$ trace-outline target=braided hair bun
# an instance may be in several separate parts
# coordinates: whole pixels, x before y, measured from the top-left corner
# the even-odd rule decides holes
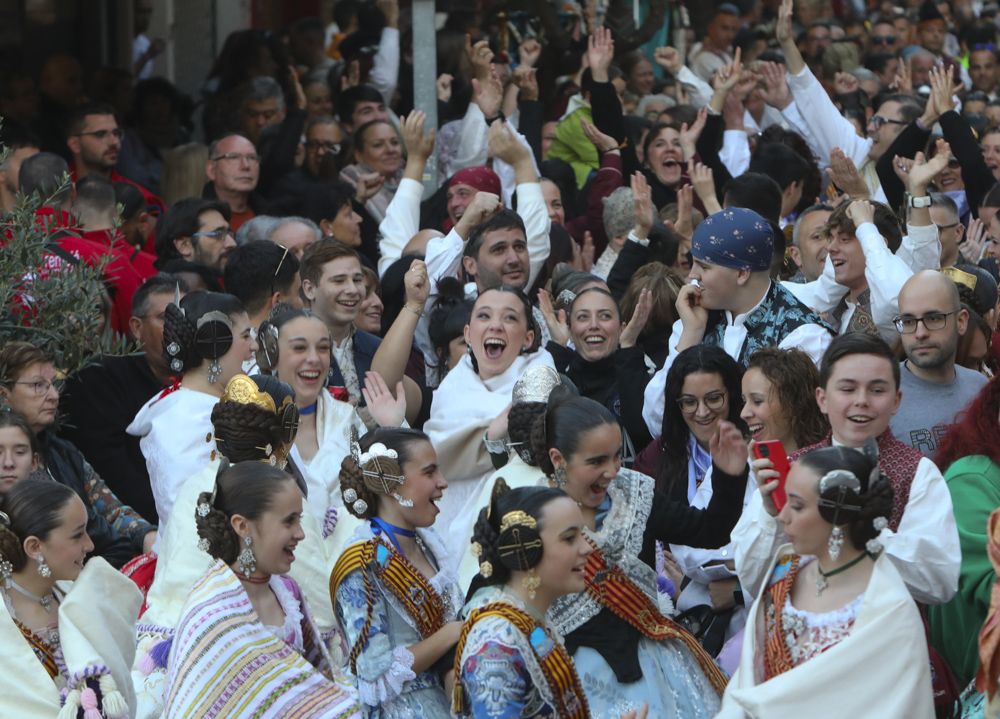
[[[198,291],[184,295],[179,304],[173,303],[166,306],[162,346],[167,367],[178,376],[201,365],[206,360],[214,360],[224,355],[232,345],[233,341],[231,317],[246,311],[241,302],[234,296],[218,292]]]
[[[15,483],[0,500],[0,559],[10,563],[12,571],[19,572],[26,566],[28,559],[23,547],[24,540],[33,536],[45,541],[53,530],[61,525],[63,509],[78,495],[67,486],[47,480],[25,479]]]

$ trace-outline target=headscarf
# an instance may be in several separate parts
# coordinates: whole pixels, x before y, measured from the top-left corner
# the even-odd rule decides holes
[[[501,182],[499,177],[491,168],[484,166],[466,167],[455,173],[449,182],[449,187],[453,187],[458,184],[466,184],[476,189],[477,191],[488,192],[499,196],[501,192]]]
[[[734,269],[744,269],[754,272],[767,271],[770,267],[773,250],[773,237],[770,223],[754,211],[744,208],[728,208],[707,217],[695,230],[692,241],[692,254],[694,258],[708,263]]]

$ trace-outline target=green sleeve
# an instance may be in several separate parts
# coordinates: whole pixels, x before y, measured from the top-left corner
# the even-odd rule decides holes
[[[590,120],[589,112],[582,108],[565,118],[557,124],[555,136],[545,159],[561,159],[573,166],[578,188],[582,188],[591,172],[599,168],[599,159],[597,150],[584,133],[580,122],[581,118]]]

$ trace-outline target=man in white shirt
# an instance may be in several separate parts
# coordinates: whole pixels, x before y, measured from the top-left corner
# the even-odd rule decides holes
[[[714,74],[718,69],[732,61],[731,48],[741,25],[739,9],[734,4],[724,3],[717,7],[708,25],[704,39],[692,48],[689,65],[691,70],[706,82],[710,82]]]

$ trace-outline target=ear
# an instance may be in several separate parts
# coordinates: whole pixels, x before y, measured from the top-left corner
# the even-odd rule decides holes
[[[66,139],[67,146],[72,154],[75,156],[81,154],[81,145],[79,137],[71,136]]]
[[[230,525],[232,528],[242,540],[245,537],[250,535],[251,531],[249,520],[242,515],[235,514],[230,517]]]
[[[463,268],[468,275],[474,279],[478,275],[477,262],[472,256],[463,256],[462,261]]]
[[[143,240],[146,240],[156,224],[156,218],[146,211],[141,211],[137,219],[137,224],[139,227]]]
[[[466,324],[463,330],[463,336],[465,341],[467,345],[470,345],[470,325]]]
[[[797,267],[801,269],[802,265],[802,261],[799,247],[793,245],[789,247],[788,251],[789,255]]]
[[[182,237],[174,239],[174,245],[177,251],[184,260],[191,260],[195,254],[193,240],[189,237]]]
[[[315,301],[316,288],[311,280],[306,279],[302,279],[301,284],[301,292],[303,296],[310,304]]]
[[[205,174],[209,181],[215,182],[216,172],[216,163],[210,160],[207,160],[205,168]]]
[[[530,329],[529,329],[526,334],[524,343],[522,349],[526,351],[534,344],[535,338],[535,331]]]
[[[563,466],[567,463],[563,455],[558,449],[554,448],[550,448],[548,451],[549,458],[553,465],[553,467],[558,467]]]
[[[897,388],[895,392],[895,400],[894,405],[892,409],[892,415],[895,415],[897,413],[900,406],[902,397],[902,390]]]
[[[752,274],[749,270],[745,269],[741,269],[737,271],[736,281],[738,286],[744,286],[748,283],[750,279]]]
[[[32,535],[24,539],[22,546],[26,556],[32,559],[36,559],[41,552],[42,544],[41,540],[37,537]]]
[[[325,236],[333,236],[333,220],[327,219],[322,219],[319,224],[321,230]]]
[[[268,315],[273,307],[282,300],[283,297],[281,292],[276,291],[271,294],[269,299],[268,308]]]
[[[40,461],[40,457],[38,453],[32,453],[32,463],[31,468],[33,472],[38,469]]]
[[[140,339],[139,334],[141,326],[141,319],[132,315],[129,319],[129,328],[130,334],[134,340],[138,341]]]
[[[822,414],[828,415],[828,411],[827,407],[826,400],[825,388],[821,387],[817,387],[815,391],[817,404]]]
[[[963,308],[958,311],[956,318],[956,323],[959,336],[964,336],[966,333],[968,328],[969,312]]]

